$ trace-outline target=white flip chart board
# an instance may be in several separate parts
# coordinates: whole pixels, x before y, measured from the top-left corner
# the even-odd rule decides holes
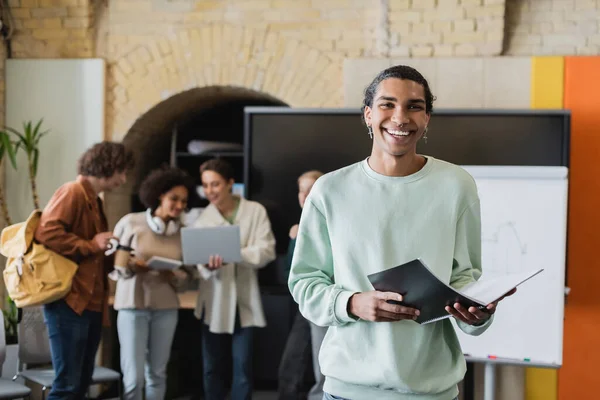
[[[558,368],[562,363],[567,221],[568,168],[561,167],[463,166],[476,180],[481,203],[482,223],[482,251],[483,279],[487,276],[530,269],[545,268],[542,273],[520,286],[516,294],[503,300],[499,305],[491,327],[480,336],[470,336],[457,329],[463,352],[473,358],[487,360],[490,356],[528,362]]]

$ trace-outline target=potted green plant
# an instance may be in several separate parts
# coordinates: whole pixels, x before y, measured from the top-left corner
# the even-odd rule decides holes
[[[32,193],[33,201],[35,209],[39,209],[39,197],[37,192],[36,179],[37,170],[39,155],[39,142],[42,137],[50,131],[41,131],[41,125],[44,119],[40,119],[34,126],[31,121],[23,122],[23,132],[20,132],[12,128],[8,127],[6,129],[17,137],[15,149],[15,152],[22,148],[25,152],[27,157],[29,177]]]
[[[17,330],[18,318],[18,309],[13,301],[7,295],[5,303],[5,307],[3,310],[3,315],[5,324],[6,342],[7,346],[8,345],[18,344],[18,334]]]

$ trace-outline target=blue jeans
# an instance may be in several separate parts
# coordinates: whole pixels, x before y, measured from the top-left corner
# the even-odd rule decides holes
[[[75,400],[84,399],[92,378],[95,364],[95,358],[101,337],[102,327],[102,313],[85,310],[81,315],[76,314],[62,299],[43,306],[45,322],[48,330],[52,362],[55,373],[53,384],[47,400]]]
[[[225,376],[228,364],[228,357],[233,359],[233,379],[231,391],[231,400],[252,400],[252,355],[253,327],[240,328],[239,315],[236,315],[234,334],[217,334],[210,332],[207,325],[203,324],[202,344],[204,377],[204,391],[206,400],[221,400],[226,399],[227,391],[225,384],[227,380]]]
[[[117,325],[120,348],[121,367],[123,375],[124,399],[129,400],[142,400],[145,396],[145,400],[163,400],[166,392],[167,365],[170,357],[171,347],[178,319],[178,309],[160,310],[146,310],[124,309],[118,311]]]
[[[323,400],[349,400],[351,399],[341,398],[343,397],[334,396],[325,392],[324,393]],[[457,400],[459,399],[458,396],[451,400]]]

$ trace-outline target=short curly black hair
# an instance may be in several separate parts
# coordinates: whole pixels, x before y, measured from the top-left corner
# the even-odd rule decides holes
[[[140,187],[139,193],[139,197],[142,204],[153,212],[160,206],[160,196],[166,193],[176,186],[183,186],[187,189],[188,195],[188,199],[186,211],[189,211],[189,205],[194,204],[198,200],[198,196],[194,179],[189,176],[186,172],[178,168],[170,167],[164,167],[152,171],[143,181]]]
[[[110,178],[116,173],[120,173],[132,169],[134,165],[134,160],[132,151],[128,149],[121,143],[105,141],[95,144],[84,153],[78,160],[78,174],[86,176],[92,176],[98,178]]]

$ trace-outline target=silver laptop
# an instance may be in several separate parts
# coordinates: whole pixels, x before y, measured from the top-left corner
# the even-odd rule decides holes
[[[223,263],[233,263],[242,261],[241,250],[240,230],[238,225],[232,225],[228,226],[223,226],[202,228],[198,227],[183,227],[181,230],[183,258],[184,265],[208,264],[210,255],[220,255],[223,259]]]

